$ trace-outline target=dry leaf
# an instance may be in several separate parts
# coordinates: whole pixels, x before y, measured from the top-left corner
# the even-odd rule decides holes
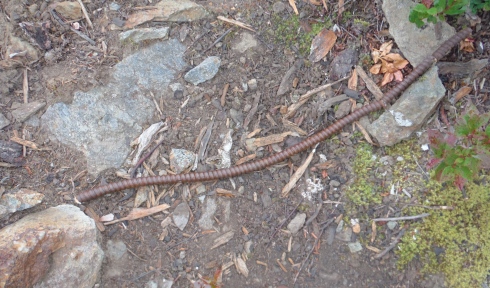
[[[235,264],[237,271],[246,277],[248,277],[249,271],[246,264],[244,260],[238,257],[237,256],[235,263]]]
[[[395,80],[400,82],[403,81],[403,73],[402,75],[401,71],[395,71],[397,72],[393,73],[394,77]]]
[[[467,38],[466,39],[460,42],[460,50],[471,53],[475,52],[475,49],[473,43],[474,41]]]
[[[336,34],[332,30],[328,30],[324,27],[319,33],[313,40],[310,50],[309,60],[313,62],[317,62],[327,55],[327,53],[331,50],[335,43],[337,39]]]
[[[289,0],[289,3],[290,5],[293,9],[296,15],[300,14],[299,13],[298,11],[294,0]]]
[[[372,229],[371,242],[372,244],[375,240],[377,232],[377,226],[375,221],[372,221]]]
[[[393,73],[385,73],[383,79],[381,83],[381,86],[383,86],[391,82],[392,80],[393,82],[394,77]]]
[[[348,81],[348,88],[353,90],[357,90],[358,77],[357,72],[355,67],[352,72],[352,74]]]
[[[381,69],[382,64],[376,64],[372,66],[370,70],[371,73],[374,74],[379,74]]]

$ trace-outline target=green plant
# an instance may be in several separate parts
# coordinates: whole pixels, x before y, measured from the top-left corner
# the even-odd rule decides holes
[[[411,224],[410,229],[403,237],[396,251],[398,257],[397,266],[402,268],[414,259],[418,259],[422,263],[422,273],[444,273],[447,287],[481,287],[489,272],[490,258],[490,230],[488,226],[490,222],[490,195],[488,186],[489,176],[480,177],[480,185],[472,182],[468,184],[467,191],[468,198],[464,198],[455,187],[446,187],[432,180],[428,184],[425,193],[427,197],[424,204],[450,208],[442,210],[434,210],[431,215],[422,221]],[[414,215],[428,211],[420,207],[411,207],[407,213]]]
[[[435,179],[442,182],[451,181],[462,191],[466,181],[470,181],[478,175],[482,157],[490,156],[490,125],[488,125],[490,118],[490,112],[485,114],[479,115],[477,109],[472,106],[455,127],[455,133],[448,133],[444,135],[440,132],[436,130],[429,130],[429,140],[435,157],[429,161],[428,165],[429,169],[435,167],[434,174]]]
[[[474,13],[482,10],[486,11],[490,10],[490,0],[434,0],[436,1],[428,0],[422,0],[422,2],[414,6],[411,10],[409,16],[409,21],[415,24],[420,28],[425,24],[424,20],[431,23],[435,23],[438,21],[445,21],[445,16],[454,16],[464,14],[468,8]]]

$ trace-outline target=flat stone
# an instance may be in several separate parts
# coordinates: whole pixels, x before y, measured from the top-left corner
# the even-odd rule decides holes
[[[374,136],[381,146],[390,146],[410,137],[412,133],[419,130],[433,112],[436,107],[445,94],[445,89],[437,75],[437,67],[434,66],[405,91],[398,101],[388,109],[376,120],[366,127],[369,133]]]
[[[30,214],[18,221],[0,230],[0,280],[1,286],[12,287],[69,287],[78,287],[91,288],[97,283],[104,254],[97,241],[99,235],[93,219],[84,214],[79,208],[72,205],[61,205],[36,213]]]
[[[431,22],[423,29],[419,28],[413,23],[409,22],[410,8],[417,4],[411,0],[387,0],[383,1],[382,8],[389,24],[389,31],[393,38],[405,57],[413,66],[417,66],[427,56],[432,54],[443,42],[447,40],[456,33],[454,28],[444,21],[439,21],[440,29],[440,39],[436,37],[435,25]]]
[[[114,241],[112,240],[108,240],[106,246],[106,253],[107,257],[113,261],[117,261],[119,260],[126,254],[127,250],[126,244],[122,241],[118,240]]]
[[[206,197],[206,199],[202,208],[202,215],[198,222],[199,227],[204,230],[208,230],[213,229],[214,220],[213,218],[217,208],[216,200],[210,197]]]
[[[352,234],[352,230],[350,227],[346,227],[346,228],[341,230],[341,231],[336,233],[335,238],[342,241],[346,242],[350,242],[351,240]]]
[[[306,214],[304,213],[298,213],[290,222],[287,226],[288,229],[292,234],[296,234],[303,226],[305,222],[306,218]]]
[[[118,11],[121,7],[118,3],[112,2],[109,5],[109,10],[114,11]]]
[[[337,111],[335,111],[335,118],[339,119],[349,114],[352,106],[352,102],[350,101],[343,101],[338,107]]]
[[[80,19],[84,16],[83,15],[81,7],[79,3],[75,1],[66,1],[62,2],[54,3],[51,7],[51,8],[56,10],[56,12],[63,16],[65,18],[69,20],[76,20]]]
[[[120,33],[119,38],[120,41],[129,41],[137,43],[147,40],[166,39],[168,35],[169,31],[169,27],[161,27],[157,28],[153,27],[151,28],[142,28],[134,29]]]
[[[360,242],[355,241],[357,242],[348,243],[348,246],[351,253],[354,253],[362,251],[362,249],[363,249],[361,244],[360,243]]]
[[[16,212],[31,208],[41,203],[44,198],[44,194],[39,193],[35,191],[26,188],[22,188],[16,192],[10,193],[4,193],[0,199],[0,205],[4,206],[8,210],[8,214],[3,216],[11,215]]]
[[[239,53],[243,53],[250,49],[255,48],[258,44],[258,42],[256,38],[251,34],[247,32],[242,32],[238,39],[239,40],[232,45],[232,50],[233,50]]]
[[[197,85],[213,78],[217,73],[219,69],[221,62],[220,58],[216,56],[211,56],[206,59],[201,63],[186,73],[184,77],[185,80],[195,85]]]
[[[10,124],[10,122],[1,112],[0,114],[0,129],[2,129]]]
[[[344,77],[350,74],[352,67],[356,65],[358,61],[358,52],[353,49],[347,48],[339,53],[332,61],[330,65],[330,71],[329,78],[334,81]]]
[[[185,63],[182,58],[185,48],[178,40],[172,39],[171,40],[155,43],[127,57],[114,66],[113,80],[104,86],[96,87],[86,92],[77,91],[71,104],[57,103],[48,108],[41,118],[43,128],[47,131],[50,138],[83,152],[87,160],[88,171],[92,174],[96,174],[108,168],[118,168],[129,154],[131,140],[138,136],[143,130],[142,126],[150,120],[155,112],[155,107],[151,99],[144,95],[148,95],[147,91],[164,91],[174,78],[176,73],[185,67]]]
[[[172,214],[172,217],[175,225],[182,231],[183,231],[187,224],[189,219],[189,212],[188,205],[185,203],[180,203],[175,209]]]
[[[46,105],[46,103],[42,101],[33,101],[33,102],[22,104],[18,107],[11,111],[12,115],[17,121],[22,122],[26,121],[28,118],[41,109]]]

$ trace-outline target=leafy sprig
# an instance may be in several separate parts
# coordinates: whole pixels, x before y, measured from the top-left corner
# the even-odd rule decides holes
[[[464,116],[455,127],[454,133],[448,133],[444,135],[440,132],[436,130],[429,130],[429,140],[435,157],[429,161],[428,166],[431,169],[435,167],[434,174],[435,179],[442,182],[450,181],[462,191],[466,182],[474,179],[478,174],[481,164],[481,160],[484,155],[490,156],[490,125],[487,124],[490,120],[490,112],[482,115],[479,115],[475,107]]]

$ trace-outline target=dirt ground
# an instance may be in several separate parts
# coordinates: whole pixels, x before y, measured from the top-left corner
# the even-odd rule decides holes
[[[160,222],[165,218],[164,214],[107,226],[101,234],[103,248],[109,240],[125,242],[130,253],[116,264],[105,262],[99,287],[142,287],[150,280],[167,279],[176,281],[173,287],[192,287],[190,280],[199,280],[199,275],[209,277],[238,255],[247,254],[248,277],[239,274],[233,266],[222,274],[222,287],[442,287],[440,277],[432,276],[423,278],[416,264],[404,270],[396,269],[396,256],[392,251],[379,259],[373,259],[375,252],[365,249],[356,253],[350,253],[347,243],[337,239],[329,246],[325,232],[317,249],[312,249],[322,224],[339,214],[351,219],[366,215],[372,218],[388,215],[390,209],[401,205],[387,199],[378,205],[354,208],[345,194],[348,185],[356,176],[352,168],[358,145],[365,142],[364,136],[347,126],[340,136],[320,144],[310,167],[320,162],[318,154],[324,154],[331,164],[327,169],[309,169],[286,199],[278,196],[294,170],[304,162],[309,152],[297,155],[285,163],[261,171],[227,180],[204,183],[207,197],[215,197],[218,207],[215,217],[215,226],[219,231],[234,230],[235,236],[228,243],[210,250],[218,233],[203,234],[197,222],[204,210],[194,185],[177,185],[173,187],[154,187],[155,195],[168,191],[159,201],[171,205],[170,213],[180,201],[187,201],[193,215],[183,232],[173,226],[167,227],[168,234],[163,237]],[[276,92],[282,78],[298,57],[304,57],[295,43],[285,43],[273,38],[278,23],[272,11],[273,1],[234,1],[195,1],[217,14],[236,18],[257,28],[258,47],[243,55],[229,49],[243,31],[236,28],[222,40],[222,44],[206,49],[231,26],[213,19],[189,23],[164,23],[171,27],[170,37],[178,37],[182,25],[188,25],[189,33],[183,43],[188,47],[185,55],[187,63],[199,63],[209,56],[218,55],[222,62],[220,70],[213,79],[199,85],[205,93],[204,98],[180,110],[184,98],[168,93],[164,95],[165,110],[164,115],[171,125],[164,143],[149,161],[153,171],[169,169],[159,158],[168,159],[171,148],[181,148],[194,151],[196,138],[212,117],[217,117],[210,141],[208,155],[216,155],[229,121],[231,107],[246,116],[254,100],[254,93],[242,92],[242,83],[256,78],[261,96],[257,111],[249,127],[262,127],[261,137],[284,132],[278,107],[290,104],[289,96],[277,97]],[[91,16],[95,27],[88,35],[93,39],[104,40],[108,48],[108,56],[101,52],[100,41],[93,47],[72,33],[63,33],[68,41],[56,61],[48,63],[42,60],[29,66],[30,101],[45,100],[48,105],[61,101],[70,104],[74,91],[90,89],[108,82],[111,68],[123,58],[152,42],[132,46],[120,44],[117,32],[106,29],[111,18],[126,16],[135,7],[151,5],[147,0],[123,1],[121,11],[100,10]],[[14,168],[0,168],[1,184],[8,189],[26,187],[45,194],[45,201],[33,212],[63,203],[73,203],[73,195],[96,184],[117,181],[116,170],[111,169],[95,177],[86,172],[85,160],[81,153],[49,140],[42,128],[20,123],[11,123],[0,136],[1,140],[8,140],[15,130],[50,151],[28,151],[25,166]],[[352,45],[357,46],[361,55],[370,53],[371,45],[379,45],[378,31],[388,29],[379,4],[375,1],[365,0],[346,3],[346,11],[371,24],[361,31],[350,17],[332,19],[348,31],[337,42],[326,61],[304,66],[299,72],[297,94],[302,94],[327,82],[326,73],[329,63],[339,52]],[[281,220],[292,218],[297,207],[309,217],[316,211],[318,199],[304,200],[300,193],[305,187],[307,178],[317,178],[326,187],[320,195],[323,201],[332,201],[323,205],[315,221],[292,237],[282,231]],[[3,88],[0,110],[6,113],[14,102],[22,102],[23,68],[0,71]],[[101,197],[86,204],[100,216],[113,213],[118,217],[126,216],[133,207],[133,198],[121,202],[122,193]],[[332,108],[324,115],[314,115],[315,101],[300,109],[293,119],[304,131],[313,132],[333,121],[335,112]],[[388,229],[373,243],[368,243],[371,236],[369,222],[361,222],[361,232],[351,236],[351,241],[357,240],[383,250],[393,239]],[[305,29],[325,14],[321,7],[297,1],[304,20],[301,27]],[[235,128],[233,136],[232,163],[241,158],[239,150],[246,151],[244,137],[250,130]],[[298,140],[290,137],[284,144],[265,147],[257,156],[266,157]],[[3,0],[0,7],[4,14],[9,5],[19,5],[21,10],[35,3],[41,5],[43,1],[26,1],[29,5]],[[89,11],[107,7],[110,1],[85,1]],[[53,47],[59,47],[63,41],[55,25],[50,32]],[[216,195],[216,187],[236,191],[237,197],[229,198]],[[223,88],[229,82],[229,91],[223,108],[219,103]],[[278,14],[280,19],[286,19],[294,14],[287,4],[286,9]],[[15,214],[0,227],[13,223],[29,212]],[[470,60],[454,53],[448,56],[448,61]],[[27,16],[31,22],[41,21],[41,14]],[[387,154],[384,148],[374,148],[379,158]],[[360,93],[374,99],[360,82]],[[204,170],[214,169],[213,165],[205,164],[198,168]],[[421,164],[428,159],[425,153],[418,158]],[[21,38],[23,32],[16,27],[14,33]],[[307,257],[306,263],[295,280],[297,272]],[[488,100],[481,105],[488,111]],[[150,23],[149,26],[158,26],[163,23]],[[410,171],[420,174],[418,167]],[[336,15],[333,8],[328,14]]]

